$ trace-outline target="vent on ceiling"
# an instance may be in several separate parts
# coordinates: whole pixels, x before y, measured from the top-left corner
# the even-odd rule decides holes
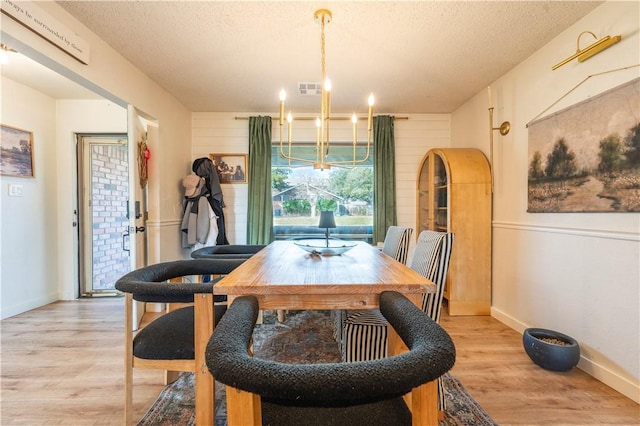
[[[322,88],[321,83],[320,83],[299,82],[298,85],[299,94],[302,95],[320,95],[322,90]]]

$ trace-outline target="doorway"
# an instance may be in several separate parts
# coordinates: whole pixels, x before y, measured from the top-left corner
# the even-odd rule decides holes
[[[79,235],[79,275],[80,295],[83,297],[116,295],[115,283],[120,277],[130,271],[129,222],[129,151],[127,134],[81,134],[77,136],[78,162],[78,204],[77,219]]]

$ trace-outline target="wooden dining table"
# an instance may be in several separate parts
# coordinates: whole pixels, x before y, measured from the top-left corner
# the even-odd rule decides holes
[[[265,247],[213,286],[214,295],[226,295],[230,305],[235,297],[250,295],[257,297],[261,310],[323,310],[346,309],[375,309],[379,307],[379,296],[382,291],[395,291],[403,294],[415,304],[421,306],[423,293],[435,293],[435,284],[409,267],[382,253],[379,249],[364,242],[357,242],[353,248],[341,255],[325,256],[305,251],[291,241],[276,241]],[[415,389],[410,396],[405,397],[414,417],[414,424],[437,424],[437,387],[435,381]],[[388,339],[388,353],[392,355],[405,351],[406,347],[393,329],[389,326]],[[234,414],[228,411],[228,421]]]

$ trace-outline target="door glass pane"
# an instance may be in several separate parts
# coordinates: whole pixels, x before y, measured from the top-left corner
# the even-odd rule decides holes
[[[115,290],[115,281],[130,270],[128,252],[123,249],[123,233],[128,229],[127,209],[128,187],[128,159],[127,146],[122,144],[91,144],[91,174],[90,178],[91,184],[90,204],[92,213],[92,275],[91,279],[93,291]]]

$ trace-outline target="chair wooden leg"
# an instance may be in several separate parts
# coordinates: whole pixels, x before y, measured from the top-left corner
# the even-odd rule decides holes
[[[261,405],[261,400],[259,395],[239,390],[230,386],[226,386],[227,412],[227,418],[228,426],[262,426]]]
[[[215,404],[214,391],[214,377],[209,373],[206,363],[205,353],[207,344],[210,337],[213,333],[215,317],[214,312],[214,300],[212,292],[211,294],[197,294],[194,298],[194,310],[196,321],[194,321],[195,347],[195,399],[196,421],[196,425],[214,425]]]
[[[285,320],[285,311],[283,310],[277,310],[277,319],[279,323],[283,323]]]
[[[413,389],[411,393],[411,400],[412,422],[412,426],[437,426],[439,414],[438,411],[438,392],[437,379]]]
[[[133,321],[132,317],[133,301],[132,294],[128,293],[125,296],[125,354],[124,358],[125,368],[125,385],[124,418],[124,424],[127,426],[132,425],[133,419],[133,393],[132,391],[133,383]]]

